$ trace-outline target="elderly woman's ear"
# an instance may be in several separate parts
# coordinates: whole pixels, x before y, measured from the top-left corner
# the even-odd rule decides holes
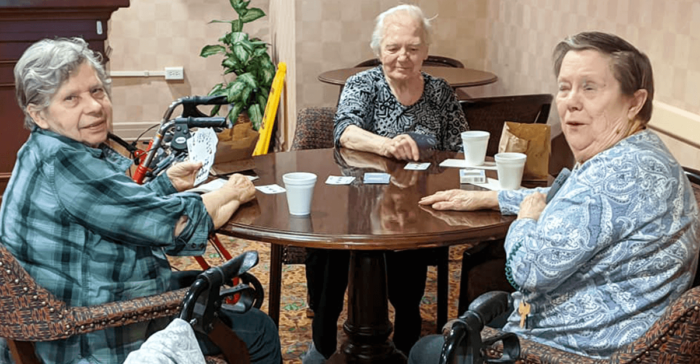
[[[648,95],[648,91],[644,89],[639,89],[633,94],[630,107],[628,111],[628,117],[627,115],[628,120],[634,120],[637,116],[644,105],[647,99]]]
[[[43,111],[41,108],[34,104],[28,104],[27,107],[27,112],[34,121],[36,125],[43,129],[48,129],[49,127],[47,123],[44,118]]]

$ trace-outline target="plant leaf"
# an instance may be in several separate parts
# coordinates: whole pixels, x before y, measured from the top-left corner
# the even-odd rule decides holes
[[[237,78],[235,81],[229,84],[230,87],[228,88],[227,93],[227,98],[229,103],[239,100],[240,97],[242,92],[246,86],[247,86],[245,82],[240,82]]]
[[[234,21],[220,20],[211,20],[209,23],[209,24],[214,23],[225,23],[229,24],[233,22]]]
[[[212,109],[210,113],[210,117],[211,116],[217,115],[220,109],[221,105],[215,105]]]
[[[239,19],[238,19],[231,22],[231,30],[233,33],[240,32],[242,31],[243,25],[244,23]]]
[[[238,82],[239,81],[243,82],[249,87],[253,89],[258,88],[258,83],[253,73],[249,72],[243,74],[238,76],[239,77],[235,80]]]
[[[240,103],[235,103],[234,102],[233,107],[230,107],[229,112],[227,116],[227,118],[231,123],[231,125],[235,125],[237,121],[239,115],[243,108],[243,105]]]
[[[265,62],[263,61],[261,69],[263,82],[262,84],[266,86],[267,87],[271,86],[273,79],[274,79],[275,69],[274,65],[269,61]]]
[[[255,130],[259,130],[261,126],[262,120],[262,111],[260,105],[256,103],[253,103],[248,109],[249,118],[250,118],[252,123]]]
[[[233,69],[240,67],[240,62],[233,53],[227,53],[227,57],[222,61],[222,65],[224,68],[228,68]]]
[[[242,104],[247,105],[249,102],[250,96],[252,92],[254,89],[249,87],[245,87],[242,92],[240,97],[239,100]]]
[[[225,92],[221,91],[224,87],[223,83],[218,83],[212,88],[208,94],[208,96],[212,96],[224,94]]]
[[[238,59],[241,63],[247,63],[250,56],[250,53],[246,47],[239,42],[234,44],[233,45],[233,52]]]
[[[258,90],[259,94],[263,95],[265,98],[265,99],[269,98],[269,91],[265,88],[259,88]]]
[[[234,32],[230,34],[230,42],[233,44],[249,40],[249,37],[247,33],[241,32]]]
[[[215,54],[222,53],[226,53],[226,49],[224,46],[218,45],[208,45],[204,47],[203,47],[200,53],[200,56],[205,58]]]
[[[259,47],[255,48],[254,53],[254,57],[260,57],[267,53],[267,48],[266,46],[264,47]]]
[[[267,97],[263,95],[259,92],[256,96],[257,102],[259,105],[264,105],[263,110],[267,107]]]
[[[265,14],[262,9],[256,8],[250,8],[252,9],[248,9],[247,13],[242,15],[240,19],[244,23],[246,23],[251,22],[264,16],[265,16]]]

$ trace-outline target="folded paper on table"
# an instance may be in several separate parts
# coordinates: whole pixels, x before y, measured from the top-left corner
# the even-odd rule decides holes
[[[494,191],[500,191],[501,189],[500,182],[496,179],[491,178],[487,178],[487,182],[485,183],[468,183],[470,184]],[[519,188],[523,188],[522,186]]]
[[[531,124],[511,122],[505,122],[500,141],[498,153],[509,152],[525,153],[527,157],[523,173],[523,181],[540,181],[547,180],[549,167],[549,159],[551,147],[550,137],[551,133],[551,129],[549,125],[545,124]]]
[[[464,168],[477,169],[496,170],[495,162],[489,161],[484,162],[484,164],[477,166],[468,166],[464,159],[447,159],[442,162],[438,165],[441,167]]]

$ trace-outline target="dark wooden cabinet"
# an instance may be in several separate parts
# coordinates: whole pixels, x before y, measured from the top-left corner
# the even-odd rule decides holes
[[[105,42],[107,38],[107,25],[112,13],[120,8],[129,6],[129,0],[5,0],[0,3],[0,196],[4,190],[9,180],[17,152],[28,136],[29,131],[23,128],[23,114],[17,104],[14,89],[13,71],[15,64],[24,51],[33,43],[44,38],[67,37],[81,37],[89,43],[91,48],[105,55]]]

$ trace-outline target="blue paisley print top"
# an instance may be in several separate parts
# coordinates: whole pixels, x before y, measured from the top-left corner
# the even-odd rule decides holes
[[[454,91],[445,80],[423,73],[424,83],[423,95],[417,102],[409,106],[402,105],[393,94],[384,76],[382,67],[378,66],[350,77],[346,83],[341,96],[335,118],[334,137],[335,145],[340,145],[339,141],[342,134],[349,125],[354,125],[378,135],[390,138],[409,132],[433,136],[439,142],[434,149],[442,150],[461,151],[461,132],[468,129],[467,121]]]
[[[598,358],[608,357],[616,350],[640,337],[662,315],[668,305],[690,287],[696,269],[700,237],[697,206],[692,189],[680,166],[657,136],[649,131],[642,131],[623,140],[577,167],[537,220],[525,219],[516,220],[510,227],[505,243],[505,247],[514,282],[521,288],[513,294],[516,308],[523,299],[532,305],[526,328],[520,328],[520,316],[514,311],[504,329],[542,343],[580,354]],[[533,190],[499,192],[499,202],[502,213],[517,214],[521,200]]]

